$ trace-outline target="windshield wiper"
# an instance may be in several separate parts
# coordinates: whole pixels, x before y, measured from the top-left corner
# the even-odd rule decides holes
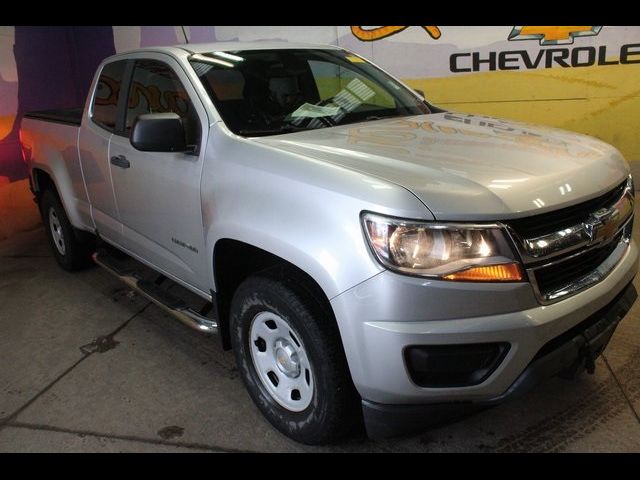
[[[381,120],[386,118],[390,118],[390,116],[382,116],[374,115],[370,115],[366,117],[365,116],[364,121]]]
[[[369,115],[363,118],[355,118],[349,119],[346,116],[347,121],[343,121],[337,124],[339,126],[352,124],[357,123],[362,123],[370,121],[388,119],[392,118],[396,118],[403,115]]]
[[[277,127],[272,128],[256,129],[242,129],[237,132],[239,135],[248,136],[275,135],[285,133],[290,133],[309,130],[308,128],[301,127],[291,124],[284,124]]]

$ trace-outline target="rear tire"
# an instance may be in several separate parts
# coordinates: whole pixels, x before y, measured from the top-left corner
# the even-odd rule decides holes
[[[52,189],[47,189],[42,195],[40,201],[40,211],[51,249],[58,264],[67,271],[73,271],[85,268],[92,264],[91,258],[95,245],[94,238],[88,233],[76,231],[71,224],[57,195]]]
[[[272,425],[285,435],[299,442],[312,445],[331,443],[351,433],[361,422],[360,400],[351,379],[337,327],[334,320],[309,293],[296,282],[255,275],[244,281],[237,289],[232,300],[229,325],[232,344],[238,367],[248,392],[257,406]]]

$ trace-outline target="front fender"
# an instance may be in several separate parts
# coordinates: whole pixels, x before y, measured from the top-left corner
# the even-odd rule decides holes
[[[373,257],[365,240],[360,223],[360,213],[365,209],[385,214],[429,220],[434,219],[425,206],[403,187],[350,170],[235,136],[218,124],[213,129],[203,172],[202,195],[206,246],[211,255],[218,240],[226,238],[242,241],[285,259],[310,275],[320,286],[329,299],[384,270]],[[215,282],[212,271],[209,282],[216,291]]]

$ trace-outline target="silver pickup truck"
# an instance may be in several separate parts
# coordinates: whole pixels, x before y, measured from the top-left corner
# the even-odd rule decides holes
[[[634,187],[627,163],[615,148],[593,138],[555,129],[442,110],[364,58],[336,46],[283,43],[219,43],[142,49],[106,58],[97,70],[84,109],[27,113],[20,134],[31,181],[54,255],[61,266],[70,271],[95,262],[184,323],[205,333],[219,333],[224,347],[233,349],[244,384],[259,409],[278,430],[298,441],[313,444],[335,441],[363,423],[370,437],[383,437],[445,416],[460,408],[483,408],[523,393],[544,377],[588,371],[637,297],[632,281],[638,269],[638,248],[632,239]]]

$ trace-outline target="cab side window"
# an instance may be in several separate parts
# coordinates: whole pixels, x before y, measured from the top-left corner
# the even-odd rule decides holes
[[[105,65],[101,72],[95,92],[93,101],[92,120],[100,126],[112,132],[116,129],[117,108],[121,85],[127,60],[121,60]]]
[[[198,145],[200,138],[200,121],[186,91],[175,72],[165,63],[155,60],[136,60],[129,93],[125,125],[125,134],[129,136],[134,121],[140,114],[174,112],[182,118],[185,129],[187,144],[194,146]]]

